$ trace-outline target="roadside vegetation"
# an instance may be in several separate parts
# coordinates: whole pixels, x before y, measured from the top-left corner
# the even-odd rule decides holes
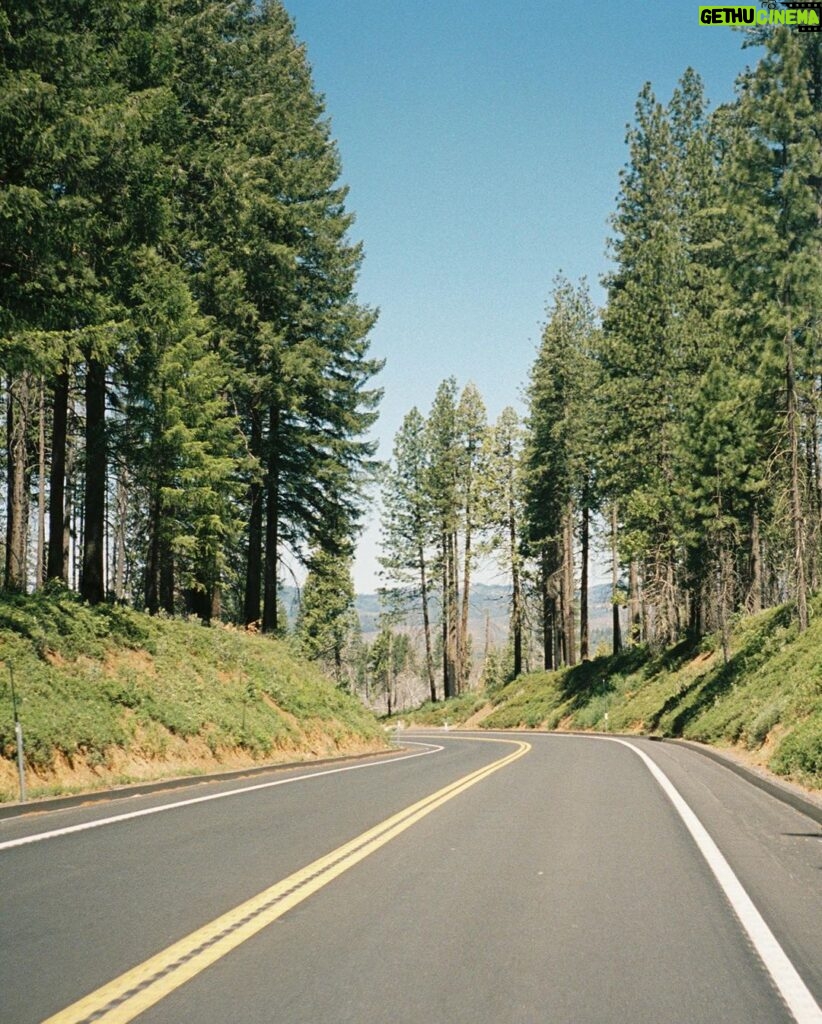
[[[627,648],[615,656],[599,657],[571,668],[525,674],[496,690],[469,694],[402,716],[407,723],[426,725],[465,723],[485,704],[488,713],[477,724],[483,728],[535,728],[648,734],[682,738],[733,749],[750,761],[807,786],[822,790],[822,599],[814,599],[810,627],[801,634],[791,608],[784,606],[741,619],[732,634],[726,663],[721,636],[708,637],[696,643],[683,642],[658,653],[643,644]]]
[[[11,695],[12,674],[24,736],[29,795],[34,796],[174,775],[191,774],[249,765],[384,748],[385,740],[377,721],[356,699],[331,684],[316,668],[294,657],[286,643],[227,627],[204,628],[198,620],[184,621],[141,613],[120,605],[101,604],[93,608],[59,586],[28,596],[0,595],[0,800],[16,799],[15,739]]]

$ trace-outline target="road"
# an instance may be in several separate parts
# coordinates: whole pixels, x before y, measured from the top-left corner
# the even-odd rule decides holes
[[[413,734],[403,757],[300,769],[0,820],[0,1022],[103,1022],[282,1024],[486,1024],[741,1024],[822,1021],[822,829],[814,821],[690,749],[669,744],[544,734]]]

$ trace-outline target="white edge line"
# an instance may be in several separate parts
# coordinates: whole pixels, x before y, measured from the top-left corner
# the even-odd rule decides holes
[[[371,762],[324,770],[253,785],[220,793],[207,795],[99,819],[6,841],[0,843],[0,851],[142,817],[220,799],[232,797],[287,784],[345,772],[392,765],[402,761],[442,751],[444,747],[407,741],[408,745],[425,746],[424,750],[383,761]]]
[[[698,818],[662,769],[644,751],[627,741],[613,736],[574,737],[604,740],[625,746],[641,758],[678,813],[718,882],[743,928],[791,1013],[798,1024],[822,1024],[822,1010],[716,844]]]

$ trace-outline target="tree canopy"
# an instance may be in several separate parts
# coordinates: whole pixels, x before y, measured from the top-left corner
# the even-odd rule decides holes
[[[278,0],[239,3],[85,0],[67,6],[13,1],[0,14],[0,264],[0,353],[5,391],[5,587],[22,590],[59,577],[94,603],[109,595],[145,607],[278,627],[277,588],[284,552],[298,561],[350,555],[362,513],[364,484],[373,472],[373,444],[367,437],[381,395],[371,382],[382,364],[369,356],[368,336],[377,316],[355,297],[362,247],[350,238],[351,220],[330,125],[290,18]],[[29,519],[34,488],[41,494],[38,567],[33,579]],[[39,472],[32,473],[36,394],[42,395]]]

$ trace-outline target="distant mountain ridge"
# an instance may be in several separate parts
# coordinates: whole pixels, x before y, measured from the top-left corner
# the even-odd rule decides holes
[[[492,647],[505,643],[509,628],[511,588],[503,585],[477,583],[472,586],[469,607],[469,631],[476,645],[485,643],[486,634]],[[589,624],[592,646],[602,639],[611,638],[611,584],[605,583],[589,587]],[[355,595],[355,606],[364,639],[369,642],[377,634],[382,608],[379,593],[368,593]],[[299,608],[299,591],[295,586],[281,588],[280,597],[284,604],[291,626],[295,622]],[[421,613],[413,607],[407,615],[406,626],[412,630],[421,629]],[[431,612],[436,615],[439,605],[435,594],[431,600]]]

